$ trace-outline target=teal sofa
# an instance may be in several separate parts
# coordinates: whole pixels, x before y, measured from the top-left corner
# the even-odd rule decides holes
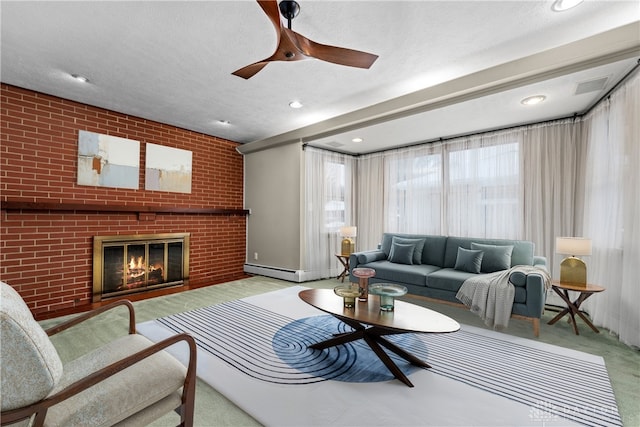
[[[376,272],[375,277],[369,279],[369,283],[393,283],[407,286],[409,294],[460,304],[455,296],[465,280],[478,274],[487,273],[520,265],[536,266],[546,271],[548,262],[545,257],[534,255],[534,242],[518,240],[492,239],[389,233],[384,233],[379,249],[352,253],[349,259],[350,274],[348,279],[355,284],[359,279],[351,274],[354,268],[373,268]],[[543,274],[530,273],[526,274],[516,271],[508,278],[515,288],[515,293],[512,316],[532,320],[535,336],[539,336],[539,322],[544,308],[546,292]],[[478,251],[483,252],[484,258],[477,264]]]

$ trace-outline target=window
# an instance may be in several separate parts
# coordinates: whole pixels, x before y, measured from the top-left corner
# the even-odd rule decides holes
[[[509,144],[495,145],[451,151],[448,157],[449,174],[447,194],[447,222],[448,234],[462,236],[513,238],[517,236],[520,226],[519,208],[520,204],[519,190],[519,163],[518,142]]]
[[[408,157],[389,160],[387,170],[387,183],[388,193],[386,230],[398,232],[435,234],[440,230],[441,216],[442,184],[442,159],[441,154],[428,154],[415,157]]]
[[[346,225],[345,214],[345,167],[344,163],[339,163],[328,161],[325,165],[325,178],[324,182],[326,187],[324,192],[325,196],[324,211],[325,209],[325,225],[326,231],[331,232],[338,231],[340,227]]]

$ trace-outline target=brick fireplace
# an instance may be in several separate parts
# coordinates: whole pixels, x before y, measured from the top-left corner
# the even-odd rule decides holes
[[[93,299],[93,245],[95,236],[128,236],[182,233],[189,236],[188,264],[183,264],[182,281],[192,287],[204,286],[245,277],[247,211],[243,207],[243,158],[236,150],[238,143],[8,85],[1,83],[0,134],[0,278],[14,287],[22,296],[36,317],[45,318],[58,311],[90,304]],[[78,156],[78,134],[80,129],[140,141],[140,164],[144,165],[146,144],[151,143],[188,150],[193,153],[192,188],[189,194],[144,190],[144,168],[140,169],[139,189],[96,187],[77,184]],[[162,284],[171,286],[180,281],[170,273]],[[153,261],[147,276],[159,274]],[[110,295],[127,289],[116,289]]]

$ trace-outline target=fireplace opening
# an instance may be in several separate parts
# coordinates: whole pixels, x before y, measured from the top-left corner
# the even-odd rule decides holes
[[[183,285],[188,282],[189,260],[189,233],[168,233],[164,234],[117,236],[94,236],[94,248],[93,301],[97,302],[107,298],[164,287]]]

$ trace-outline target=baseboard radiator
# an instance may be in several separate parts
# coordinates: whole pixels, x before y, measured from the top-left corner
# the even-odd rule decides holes
[[[260,275],[293,282],[300,283],[307,281],[317,280],[323,278],[321,273],[301,270],[293,270],[276,267],[253,264],[244,264],[244,272],[251,274]]]

